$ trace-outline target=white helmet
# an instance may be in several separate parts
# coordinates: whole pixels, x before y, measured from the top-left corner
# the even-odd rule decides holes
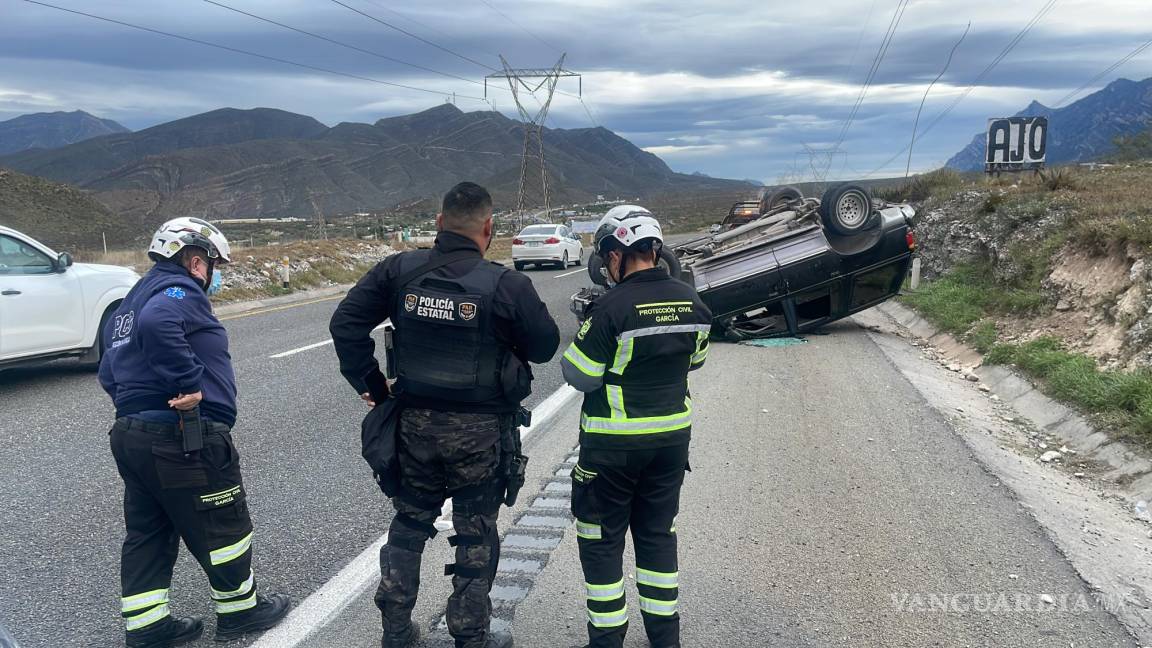
[[[621,205],[611,208],[600,221],[594,236],[594,249],[598,255],[603,256],[608,252],[604,245],[605,241],[614,240],[622,247],[630,248],[641,242],[654,240],[653,249],[659,249],[663,242],[661,225],[646,208],[634,205]]]
[[[168,221],[159,227],[153,236],[148,252],[154,260],[170,259],[186,247],[191,246],[202,248],[207,252],[209,259],[218,264],[230,263],[230,246],[226,238],[218,228],[205,220],[192,217],[182,217]]]

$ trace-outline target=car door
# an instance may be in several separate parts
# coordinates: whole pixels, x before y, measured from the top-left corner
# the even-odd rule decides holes
[[[3,339],[0,356],[11,358],[69,349],[78,348],[82,341],[85,323],[83,297],[76,272],[57,272],[53,259],[39,249],[21,240],[5,235],[0,235],[0,323],[0,335]]]

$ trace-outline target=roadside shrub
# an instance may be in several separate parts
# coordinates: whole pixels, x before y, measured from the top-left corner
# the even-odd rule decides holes
[[[953,192],[964,184],[963,176],[953,169],[943,168],[928,173],[916,175],[899,185],[877,188],[872,191],[875,196],[887,202],[922,202],[930,198]]]
[[[1040,181],[1041,185],[1050,191],[1067,190],[1077,190],[1078,186],[1073,177],[1073,173],[1069,167],[1053,167],[1055,168],[1042,169],[1039,173]]]
[[[1000,191],[993,191],[986,197],[981,206],[981,212],[988,214],[995,213],[998,209],[1002,207],[1007,200],[1007,194]]]

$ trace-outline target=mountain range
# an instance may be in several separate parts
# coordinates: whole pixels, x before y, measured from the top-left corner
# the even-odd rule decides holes
[[[489,187],[499,208],[514,207],[524,149],[524,125],[493,111],[463,112],[449,103],[414,114],[382,119],[372,124],[345,122],[331,128],[310,117],[274,109],[220,109],[133,132],[107,135],[51,150],[28,150],[0,157],[0,166],[85,188],[120,215],[141,220],[192,214],[210,218],[311,217],[319,210],[326,214],[385,209],[414,200],[437,197],[455,183],[468,178]],[[579,129],[543,129],[551,204],[578,202],[598,195],[634,197],[669,191],[716,190],[746,191],[751,187],[745,182],[674,173],[663,161],[603,127]]]
[[[1014,116],[1042,116],[1048,118],[1049,126],[1046,160],[1049,165],[1097,160],[1113,151],[1113,141],[1117,136],[1138,134],[1152,127],[1152,77],[1138,82],[1125,79],[1116,80],[1104,88],[1065,107],[1057,109],[1047,107],[1035,101]],[[962,171],[983,171],[985,159],[986,133],[980,133],[974,137],[971,143],[948,161],[945,166]]]
[[[84,111],[77,110],[70,112],[58,112],[27,114],[4,121],[0,121],[0,155],[10,154],[30,149],[54,149],[104,135],[130,132],[127,128],[111,120],[98,118]]]

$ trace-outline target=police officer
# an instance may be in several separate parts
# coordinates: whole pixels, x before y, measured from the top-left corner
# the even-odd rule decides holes
[[[482,259],[493,238],[492,200],[485,188],[463,181],[444,196],[434,248],[389,256],[361,279],[335,311],[330,328],[343,374],[363,399],[373,405],[389,395],[389,387],[374,357],[373,329],[389,317],[393,325],[394,392],[403,408],[399,431],[400,492],[392,501],[396,511],[381,556],[381,581],[374,600],[382,612],[383,648],[407,647],[419,638],[410,616],[418,593],[421,557],[426,541],[437,534],[433,525],[446,498],[453,500],[455,563],[444,570],[453,576],[453,591],[447,606],[447,625],[458,647],[476,648],[512,646],[510,633],[489,631],[491,608],[489,596],[499,556],[497,515],[506,487],[501,468],[512,449],[506,446],[517,428],[514,414],[530,391],[531,372],[526,364],[550,361],[559,345],[558,329],[527,276]]]
[[[628,624],[621,560],[627,530],[632,528],[641,616],[652,648],[679,648],[678,578],[675,518],[688,458],[692,410],[687,373],[704,365],[712,316],[690,285],[670,277],[656,262],[663,238],[659,222],[643,207],[624,205],[612,208],[601,221],[594,236],[595,253],[600,256],[610,289],[596,301],[561,362],[566,381],[583,393],[579,462],[573,470],[572,506],[585,581],[590,648],[621,648]]]
[[[178,218],[165,223],[154,233],[148,253],[155,265],[131,290],[104,329],[105,348],[99,372],[100,382],[115,403],[117,419],[110,433],[111,450],[125,485],[123,505],[126,531],[121,560],[122,614],[126,624],[126,645],[135,648],[176,646],[196,640],[203,632],[202,619],[172,617],[169,607],[169,588],[181,538],[207,574],[217,616],[216,640],[225,641],[274,626],[287,614],[290,602],[285,594],[259,595],[251,563],[253,533],[237,451],[229,433],[236,420],[236,389],[226,332],[213,313],[208,297],[221,286],[219,266],[230,261],[229,243],[215,226],[197,218]]]

